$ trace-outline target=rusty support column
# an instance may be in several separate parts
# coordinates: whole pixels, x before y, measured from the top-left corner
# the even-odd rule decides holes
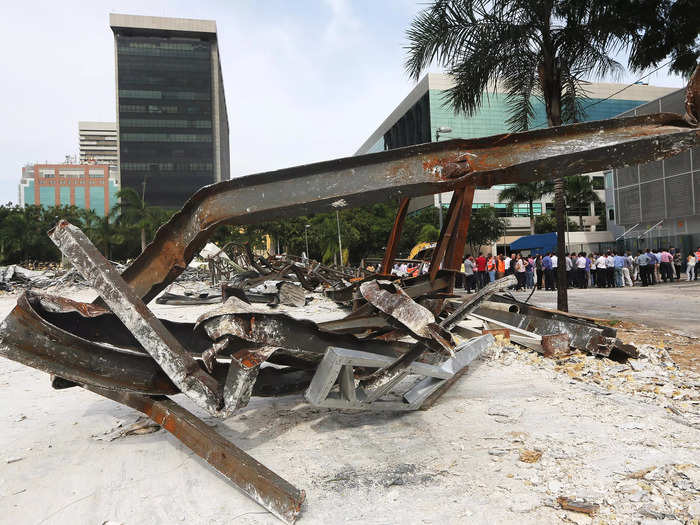
[[[446,254],[444,267],[447,269],[459,270],[460,268],[463,255],[470,223],[475,186],[471,185],[465,187],[463,194],[459,220],[457,224],[455,234]]]
[[[388,240],[384,257],[382,261],[381,274],[384,275],[390,275],[391,271],[398,247],[409,203],[410,203],[410,198],[403,198],[400,203],[391,233]]]
[[[298,489],[224,438],[211,427],[167,397],[154,397],[119,391],[114,391],[92,386],[85,386],[89,390],[139,411],[151,418],[238,487],[247,495],[285,523],[294,523],[305,498],[305,492]]]
[[[430,280],[434,280],[439,270],[448,246],[449,245],[459,217],[463,199],[464,188],[458,188],[454,190],[448,211],[448,216],[433,254],[430,265]]]

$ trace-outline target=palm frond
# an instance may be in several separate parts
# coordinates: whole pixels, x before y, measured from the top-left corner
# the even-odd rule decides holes
[[[507,103],[510,115],[506,122],[510,130],[517,132],[528,130],[534,118],[533,93],[538,85],[537,72],[537,55],[528,52],[521,55],[520,63],[504,74],[504,86],[508,94]]]

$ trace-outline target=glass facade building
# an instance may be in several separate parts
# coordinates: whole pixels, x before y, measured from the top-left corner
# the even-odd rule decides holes
[[[609,223],[617,226],[616,234],[629,248],[658,247],[673,245],[687,251],[700,245],[700,147],[694,147],[678,155],[662,160],[616,169],[606,174],[607,212]],[[626,112],[619,116],[643,115],[660,112],[684,114],[685,89],[679,89],[670,94]]]
[[[455,85],[448,75],[431,73],[424,76],[412,91],[393,111],[357,151],[357,155],[434,141],[438,128],[447,127],[453,131],[440,135],[440,140],[483,137],[508,132],[507,121],[510,115],[506,95],[500,92],[490,93],[483,98],[482,106],[472,115],[456,114],[446,100],[446,90]],[[636,85],[617,94],[625,85],[605,83],[592,83],[586,86],[587,98],[583,103],[586,121],[608,119],[675,90],[645,85]],[[498,192],[506,186],[497,185],[490,188],[478,188],[474,197],[474,208],[490,205],[496,208],[499,215],[509,218],[509,235],[520,235],[529,233],[529,212],[525,203],[509,207],[498,201]],[[534,114],[532,128],[545,127],[547,123],[544,104],[538,100],[533,100]],[[437,196],[413,198],[409,211],[414,211],[438,203]],[[535,215],[546,212],[552,201],[552,196],[547,196],[533,206]],[[589,204],[583,225],[592,226],[597,222],[597,209]],[[601,199],[605,198],[602,173],[592,174],[594,185]],[[449,205],[451,193],[445,193],[440,199],[444,207]]]
[[[110,15],[110,21],[115,37],[119,162],[122,186],[136,189],[140,195],[145,181],[145,198],[149,204],[170,208],[181,207],[187,199],[201,187],[230,178],[229,165],[228,124],[218,51],[215,23],[210,21],[161,18],[124,15]]]

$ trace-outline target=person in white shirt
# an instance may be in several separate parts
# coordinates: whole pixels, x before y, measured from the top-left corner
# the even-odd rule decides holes
[[[614,257],[611,251],[607,251],[605,266],[606,282],[606,287],[612,288],[615,287],[614,272]]]
[[[623,286],[633,287],[633,282],[631,278],[631,272],[633,269],[634,264],[634,260],[631,256],[629,252],[628,252],[623,255],[624,259],[624,266],[622,270],[623,278]]]
[[[553,269],[556,269],[558,266],[558,258],[555,254],[551,256],[552,266]]]
[[[598,287],[602,288],[606,287],[607,283],[606,268],[606,258],[604,254],[600,254],[595,263],[596,267],[596,279]]]
[[[504,262],[505,274],[507,275],[511,273],[510,271],[511,263],[511,257],[508,255],[506,255]]]
[[[576,269],[575,272],[575,280],[579,288],[587,288],[588,284],[588,281],[586,273],[586,266],[587,260],[585,256],[585,253],[581,252],[576,259],[575,264]]]
[[[693,281],[695,278],[695,269],[697,262],[694,252],[690,252],[687,258],[687,267],[686,271],[687,275],[687,281]]]

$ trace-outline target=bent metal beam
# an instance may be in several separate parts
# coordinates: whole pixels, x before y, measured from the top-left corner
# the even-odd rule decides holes
[[[476,139],[431,143],[361,156],[344,158],[238,178],[201,188],[157,233],[153,241],[121,276],[147,304],[180,274],[217,226],[228,223],[252,224],[266,220],[331,210],[331,204],[341,201],[348,206],[359,206],[379,201],[437,193],[471,185],[478,186],[525,182],[612,168],[672,156],[700,142],[700,131],[675,114],[651,115],[584,123],[512,134],[505,134]]]

